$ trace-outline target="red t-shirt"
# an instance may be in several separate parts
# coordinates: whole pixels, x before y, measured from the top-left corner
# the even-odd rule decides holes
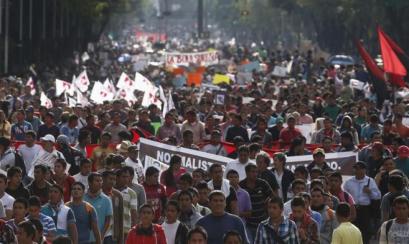
[[[162,173],[160,179],[160,183],[164,185],[165,185],[166,189],[166,194],[168,197],[172,195],[173,193],[177,191],[177,187],[173,186],[169,186],[165,184],[165,174]],[[181,167],[177,173],[173,175],[176,184],[177,184],[179,180],[181,175],[185,174],[187,172],[185,168]]]
[[[71,200],[71,187],[75,180],[72,176],[68,175],[66,175],[65,181],[64,179],[62,186],[60,183],[59,185],[63,188],[64,202],[67,202]]]
[[[291,143],[293,139],[295,139],[297,137],[302,135],[299,129],[295,128],[291,130],[287,127],[285,128],[284,128],[280,131],[280,135],[279,137],[284,143],[289,144]]]
[[[149,244],[166,244],[166,239],[164,231],[162,227],[162,226],[154,224],[153,227],[154,231],[154,235],[141,235],[137,233],[137,226],[134,226],[130,231],[127,237],[126,244],[134,244],[138,243]]]
[[[162,207],[162,200],[167,198],[166,193],[165,187],[161,184],[153,185],[147,185],[144,181],[143,186],[145,190],[147,203],[151,205],[154,209],[155,217],[153,222],[157,223],[161,216],[162,211],[164,207],[163,205]]]

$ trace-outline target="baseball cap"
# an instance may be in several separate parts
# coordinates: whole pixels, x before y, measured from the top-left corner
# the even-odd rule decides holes
[[[404,145],[403,145],[399,147],[398,150],[398,155],[401,157],[409,157],[409,147]]]
[[[313,152],[313,155],[319,154],[319,153],[325,156],[325,152],[324,149],[320,148],[316,148]]]
[[[45,136],[40,138],[41,141],[47,141],[55,143],[55,137],[53,135],[49,134],[45,135]]]
[[[285,154],[281,152],[278,152],[274,154],[274,158],[276,158],[280,160],[285,159]]]
[[[68,145],[69,145],[69,138],[65,135],[59,135],[57,138],[57,143]]]

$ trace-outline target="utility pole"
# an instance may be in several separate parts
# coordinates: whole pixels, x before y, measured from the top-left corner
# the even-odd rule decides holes
[[[10,5],[9,0],[5,0],[5,35],[4,50],[5,48],[4,55],[4,73],[8,73],[9,57],[9,9]]]
[[[197,16],[198,16],[197,20],[197,24],[198,38],[201,38],[203,35],[203,0],[198,0],[198,12]]]

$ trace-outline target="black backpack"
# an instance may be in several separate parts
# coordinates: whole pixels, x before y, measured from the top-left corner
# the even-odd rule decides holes
[[[14,165],[17,167],[19,167],[22,171],[22,175],[25,176],[26,174],[26,169],[24,161],[21,155],[16,152],[14,152],[15,157],[15,161]]]
[[[386,237],[386,241],[388,242],[388,233],[392,225],[393,221],[393,219],[389,220],[386,222],[386,229],[385,233]]]

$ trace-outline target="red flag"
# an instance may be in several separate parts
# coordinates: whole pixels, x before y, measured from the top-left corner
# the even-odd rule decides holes
[[[365,63],[365,65],[370,73],[380,80],[385,81],[385,77],[384,72],[381,68],[377,66],[375,62],[369,54],[362,45],[363,44],[359,41],[356,41],[356,45],[361,56]]]
[[[387,41],[394,51],[399,54],[403,54],[403,55],[407,56],[406,54],[400,46],[389,36],[384,32],[382,28],[378,25],[377,30],[379,35],[382,35]]]
[[[407,72],[406,69],[399,59],[382,31],[378,27],[378,33],[380,44],[381,50],[384,66],[384,70],[385,72],[400,76],[406,76]]]

